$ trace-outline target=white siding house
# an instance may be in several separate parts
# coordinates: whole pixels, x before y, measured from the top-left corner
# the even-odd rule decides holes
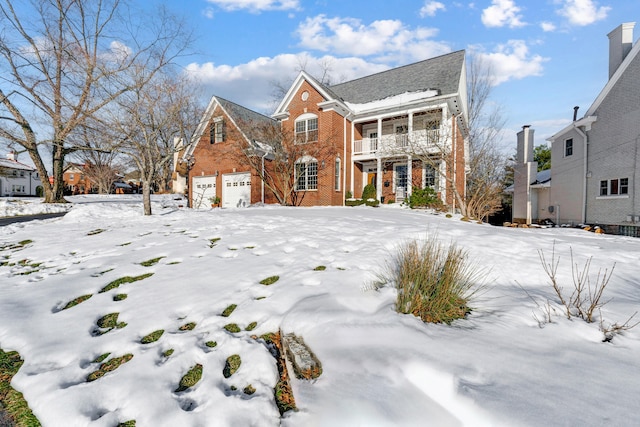
[[[32,167],[17,161],[15,153],[9,153],[5,159],[0,159],[0,197],[15,196],[34,196],[38,195],[38,188],[42,189],[39,175],[36,170]]]
[[[612,233],[640,236],[640,43],[633,43],[633,31],[635,23],[624,23],[609,33],[609,80],[581,119],[575,114],[572,123],[547,139],[551,144],[551,181],[547,212],[538,211],[540,219],[548,218],[556,222],[573,225],[582,224],[598,225]],[[552,207],[553,212],[549,212],[548,207]]]

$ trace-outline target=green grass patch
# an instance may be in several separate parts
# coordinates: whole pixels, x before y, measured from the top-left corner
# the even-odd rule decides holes
[[[253,249],[256,247],[254,246],[245,246],[245,249]]]
[[[111,353],[109,352],[107,353],[105,353],[97,357],[93,362],[94,363],[101,363],[108,358]]]
[[[241,364],[241,359],[238,353],[230,356],[226,359],[225,366],[223,369],[223,377],[227,378],[231,377],[239,368]]]
[[[314,271],[322,271],[326,270],[326,266],[322,265],[316,267],[315,266]]]
[[[95,331],[96,335],[101,335],[107,333],[115,328],[119,329],[123,328],[127,326],[127,322],[118,322],[119,313],[110,313],[104,316],[103,316],[96,321],[99,330]]]
[[[181,331],[188,331],[192,330],[196,327],[196,323],[194,322],[190,322],[183,325],[178,328]]]
[[[167,265],[176,265],[182,263],[179,261],[175,261],[167,263]]]
[[[118,294],[114,295],[113,300],[114,301],[120,301],[125,300],[128,296],[127,294],[121,293],[122,294]]]
[[[401,313],[412,314],[421,318],[424,322],[449,324],[455,320],[463,318],[471,311],[468,302],[475,292],[478,280],[482,279],[482,272],[475,266],[468,262],[467,253],[453,243],[446,245],[434,238],[430,238],[422,244],[414,241],[401,246],[394,260],[389,266],[387,275],[382,278],[383,282],[394,283],[398,289],[396,305],[396,310]]]
[[[120,246],[121,246],[121,247],[130,245],[132,242],[126,242],[121,244],[117,245]]]
[[[266,296],[261,296],[254,299],[258,300],[262,300],[266,298]]]
[[[89,382],[95,381],[103,376],[108,372],[111,372],[115,370],[125,363],[129,362],[133,357],[133,355],[129,353],[119,357],[115,357],[101,364],[99,369],[93,372],[88,375],[86,381]]]
[[[170,357],[174,352],[175,350],[171,348],[166,350],[162,353],[162,356],[166,358]]]
[[[134,420],[128,420],[118,424],[117,427],[135,427],[136,425],[136,421]]]
[[[257,326],[257,322],[253,321],[255,322],[251,322],[245,329],[246,331],[250,331],[254,330]]]
[[[89,236],[96,235],[101,233],[107,230],[103,229],[95,229],[90,231],[86,234]]]
[[[42,426],[33,414],[24,398],[23,394],[17,391],[10,386],[11,379],[12,379],[24,362],[16,351],[5,352],[0,348],[0,408],[6,411],[5,416],[7,422],[6,426],[27,427],[31,427]]]
[[[243,392],[247,395],[253,395],[256,391],[256,389],[250,384],[243,389]]]
[[[19,242],[18,243],[19,246],[22,247],[23,247],[34,242],[32,241],[34,240],[26,239]]]
[[[232,333],[237,333],[241,331],[240,327],[236,324],[235,323],[231,323],[224,326],[224,329]]]
[[[101,289],[98,293],[103,293],[119,287],[120,285],[129,283],[133,283],[147,278],[153,275],[155,273],[148,273],[137,276],[128,276],[122,277],[111,282]]]
[[[152,332],[149,334],[143,337],[140,342],[143,344],[147,344],[152,343],[158,341],[163,334],[164,333],[164,329],[160,329]]]
[[[214,238],[209,239],[210,244],[208,245],[212,248],[216,246],[218,241],[219,241],[222,239],[218,237]]]
[[[217,342],[215,341],[207,341],[206,343],[205,341],[205,346],[209,348],[215,348],[217,346]]]
[[[202,377],[203,370],[203,366],[201,364],[197,364],[191,368],[181,379],[179,383],[178,387],[174,392],[181,392],[188,389],[188,388],[192,387],[199,382]]]
[[[158,263],[161,259],[165,258],[165,256],[161,256],[159,257],[154,258],[141,262],[140,264],[141,266],[148,267],[152,266]]]
[[[237,305],[235,304],[231,304],[222,312],[221,316],[225,317],[229,317],[232,313],[237,307]]]
[[[65,310],[73,307],[87,300],[93,296],[93,294],[87,294],[78,297],[68,302],[61,310]]]
[[[260,284],[265,285],[271,285],[278,281],[279,280],[279,276],[275,275],[276,276],[271,276],[264,279],[259,282]]]

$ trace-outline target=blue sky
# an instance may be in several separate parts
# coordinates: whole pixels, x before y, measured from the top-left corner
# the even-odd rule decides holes
[[[496,83],[492,98],[502,106],[507,123],[503,143],[507,150],[515,149],[515,133],[525,124],[531,124],[536,131],[536,144],[544,143],[545,139],[570,122],[575,104],[580,106],[579,117],[586,111],[606,82],[608,75],[608,33],[620,24],[640,19],[640,0],[484,0],[472,1],[394,0],[169,0],[169,7],[184,16],[198,38],[197,53],[182,64],[204,84],[204,96],[218,95],[260,112],[269,112],[273,105],[274,81],[284,82],[296,75],[301,66],[316,75],[327,64],[330,75],[336,83],[460,49],[475,53],[492,66]],[[635,32],[634,41],[640,33],[640,24]]]

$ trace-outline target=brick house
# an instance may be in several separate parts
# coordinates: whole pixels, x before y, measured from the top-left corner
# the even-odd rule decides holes
[[[531,207],[530,222],[548,218],[558,224],[585,224],[598,225],[611,233],[640,236],[640,156],[638,151],[640,144],[640,43],[633,43],[633,33],[634,23],[624,23],[609,33],[609,79],[600,93],[582,118],[578,118],[575,108],[573,122],[550,137],[552,167],[548,189],[538,194],[537,203]],[[516,214],[516,203],[522,204],[527,202],[525,191],[517,201],[514,195],[514,217]],[[520,181],[526,186],[526,179]]]
[[[68,163],[63,170],[63,180],[66,194],[88,194],[92,192],[92,182],[86,177],[84,169],[85,169],[85,165],[76,163]]]
[[[328,205],[343,205],[347,196],[359,198],[367,183],[375,186],[377,200],[401,202],[410,195],[413,187],[431,186],[436,189],[443,202],[454,209],[453,185],[462,196],[465,190],[467,119],[465,52],[457,51],[452,53],[332,86],[325,86],[304,71],[300,72],[270,119],[218,97],[213,97],[190,146],[176,164],[183,166],[176,176],[187,181],[192,207],[205,206],[201,202],[214,194],[222,199],[222,206],[243,206],[258,202],[272,203],[278,200],[261,184],[260,174],[250,170],[239,161],[244,155],[236,150],[237,158],[229,153],[233,140],[244,139],[247,144],[257,144],[257,156],[262,151],[266,169],[273,167],[268,151],[270,143],[254,132],[256,123],[278,123],[284,134],[291,135],[287,143],[297,153],[291,179],[294,189],[291,199],[292,204],[305,206]]]

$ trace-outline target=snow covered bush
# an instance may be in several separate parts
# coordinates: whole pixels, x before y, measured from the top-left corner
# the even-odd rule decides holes
[[[464,318],[471,310],[468,304],[469,300],[477,290],[477,280],[483,275],[477,267],[469,263],[467,253],[453,243],[446,245],[432,237],[423,242],[412,241],[401,246],[383,281],[393,282],[398,290],[396,305],[396,311],[406,314],[410,313],[421,318],[424,322],[449,324],[456,319]]]

